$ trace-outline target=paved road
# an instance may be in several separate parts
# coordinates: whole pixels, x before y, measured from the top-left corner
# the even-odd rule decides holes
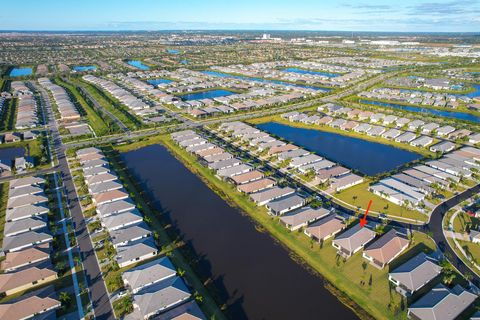
[[[53,141],[54,154],[56,154],[58,162],[58,167],[61,172],[66,192],[67,199],[82,259],[88,284],[90,289],[93,309],[96,319],[102,320],[115,319],[114,315],[102,274],[95,255],[93,247],[83,215],[67,161],[65,153],[65,147],[61,140],[59,132],[53,113],[48,96],[44,89],[36,86],[37,91],[41,93],[45,102],[49,127]]]
[[[480,286],[480,278],[473,272],[470,269],[457,255],[451,248],[447,242],[447,240],[443,231],[443,217],[445,213],[463,201],[477,194],[480,190],[480,183],[474,187],[467,190],[453,197],[436,207],[432,212],[430,220],[427,225],[427,230],[432,231],[432,237],[439,247],[441,251],[451,257],[451,262],[462,274],[471,273],[474,277],[472,281],[477,287]]]

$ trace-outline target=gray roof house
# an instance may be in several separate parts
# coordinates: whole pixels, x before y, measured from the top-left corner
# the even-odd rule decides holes
[[[179,320],[183,319],[194,320],[207,320],[207,319],[195,301],[189,301],[174,308],[166,312],[161,314],[156,317],[157,320]]]
[[[443,141],[441,142],[436,144],[430,147],[430,151],[444,153],[452,151],[456,146],[455,143],[448,141]]]
[[[477,295],[470,292],[457,285],[451,289],[447,288],[442,284],[437,284],[432,290],[410,305],[408,309],[408,317],[412,319],[429,320],[455,320],[464,311],[477,299]]]
[[[250,198],[258,205],[264,205],[273,200],[283,197],[287,195],[292,194],[296,191],[295,190],[289,187],[282,188],[278,187],[274,187],[269,189],[268,189],[258,192],[251,194],[250,193]]]
[[[111,215],[123,212],[129,211],[135,209],[135,204],[129,199],[125,199],[127,200],[121,200],[103,204],[97,206],[96,209],[97,213],[103,218],[107,217]]]
[[[130,269],[126,271],[122,274],[122,278],[125,285],[127,287],[135,294],[144,288],[155,284],[156,283],[172,277],[176,276],[176,270],[174,266],[168,257],[162,257],[157,259]]]
[[[29,231],[19,235],[4,237],[3,242],[3,250],[6,252],[13,252],[17,251],[34,246],[39,244],[51,242],[53,239],[51,235],[42,230],[37,230],[33,231]]]
[[[133,210],[115,214],[107,217],[102,217],[102,224],[109,232],[115,230],[129,226],[143,221],[143,217],[137,208]]]
[[[130,245],[122,246],[117,248],[117,254],[115,258],[120,268],[148,259],[154,256],[159,252],[155,245],[153,240],[151,238],[147,238],[140,241]]]
[[[289,229],[292,231],[296,230],[324,217],[330,213],[330,211],[324,208],[314,209],[310,207],[306,207],[287,213],[280,217],[280,221]]]
[[[88,189],[91,195],[95,195],[101,193],[109,191],[116,190],[123,188],[123,186],[120,182],[116,180],[111,180],[113,181],[107,181],[96,184],[93,185],[88,187]]]
[[[43,188],[41,187],[36,186],[32,185],[16,188],[10,188],[8,194],[9,199],[20,197],[24,196],[37,194],[42,193],[43,193]]]
[[[434,139],[428,136],[421,136],[410,142],[410,145],[418,147],[425,147],[432,143]]]
[[[432,280],[441,273],[442,268],[436,263],[437,261],[422,252],[417,255],[389,273],[389,280],[397,286],[396,290],[404,296],[409,296],[421,288]]]
[[[401,143],[408,143],[415,139],[416,138],[416,134],[412,132],[406,132],[400,135],[395,138],[395,141]]]
[[[47,205],[45,204],[38,204],[34,205],[28,205],[11,209],[7,209],[6,212],[6,221],[15,221],[23,219],[30,217],[43,215],[48,213],[49,209]]]
[[[119,229],[113,230],[109,233],[113,245],[116,249],[119,245],[120,246],[126,245],[130,243],[150,236],[151,232],[146,223],[142,221],[142,222]]]
[[[9,184],[9,188],[11,189],[24,187],[32,185],[40,185],[45,183],[45,179],[38,177],[24,177],[26,178],[14,179],[16,180],[11,180]]]
[[[229,168],[222,169],[217,171],[217,176],[225,178],[231,178],[236,175],[242,174],[250,171],[253,170],[253,167],[247,164],[239,164],[241,165],[231,167]]]
[[[341,255],[347,258],[363,248],[365,245],[375,238],[376,233],[368,228],[366,227],[362,227],[359,223],[353,227],[347,230],[338,236],[332,241],[332,245],[338,250]]]
[[[292,194],[269,202],[266,206],[270,214],[275,215],[281,215],[288,212],[301,207],[305,204],[305,199],[297,194]]]
[[[139,319],[148,319],[158,314],[168,310],[180,304],[189,299],[191,295],[183,280],[179,277],[172,277],[157,283],[142,290],[133,296],[133,304],[140,316]]]
[[[26,195],[24,196],[11,199],[8,199],[7,204],[7,209],[12,209],[24,206],[40,204],[45,204],[48,200],[48,199],[43,192],[33,195]]]
[[[210,163],[208,165],[209,168],[215,170],[219,170],[228,168],[239,165],[242,163],[241,160],[240,160],[236,158],[230,158],[232,159],[228,159],[216,162]]]
[[[47,222],[45,218],[41,217],[30,217],[25,219],[14,221],[6,222],[4,226],[4,236],[8,237],[9,236],[13,236],[29,231],[37,230],[43,228],[47,227]]]

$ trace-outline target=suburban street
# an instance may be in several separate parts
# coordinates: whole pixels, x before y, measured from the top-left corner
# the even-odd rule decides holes
[[[48,124],[53,140],[53,153],[57,156],[58,168],[61,174],[66,193],[69,208],[79,248],[83,263],[88,284],[90,289],[93,311],[96,319],[102,320],[111,319],[115,319],[107,290],[95,255],[94,250],[82,212],[80,204],[75,188],[67,161],[65,152],[65,148],[62,142],[54,116],[48,95],[43,88],[36,86],[37,91],[40,92],[45,102],[45,107],[47,114]]]

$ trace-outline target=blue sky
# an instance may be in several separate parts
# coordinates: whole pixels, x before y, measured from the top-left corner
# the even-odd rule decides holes
[[[184,29],[243,29],[266,30],[322,30],[373,31],[480,32],[480,0],[405,0],[401,1],[385,0],[348,1],[334,0],[297,0],[293,1],[277,0],[123,0],[22,0],[20,1],[5,1],[0,12],[0,30],[161,30]]]

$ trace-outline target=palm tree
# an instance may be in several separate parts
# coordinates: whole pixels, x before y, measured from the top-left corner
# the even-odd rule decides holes
[[[70,304],[71,300],[71,298],[69,294],[67,292],[63,291],[59,293],[59,300],[61,301],[62,305],[62,306],[66,306]]]

